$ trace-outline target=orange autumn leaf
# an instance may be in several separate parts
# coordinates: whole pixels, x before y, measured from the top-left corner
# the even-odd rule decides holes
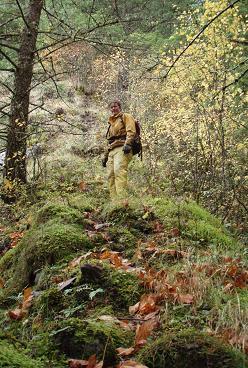
[[[4,288],[4,282],[2,278],[0,278],[0,288]]]
[[[143,346],[146,342],[147,339],[151,333],[158,325],[158,318],[156,317],[153,318],[148,320],[137,326],[135,340],[135,346],[138,347]]]
[[[95,353],[94,355],[90,356],[88,360],[88,363],[87,368],[95,368],[97,362],[96,355]]]
[[[117,254],[112,254],[110,258],[111,259],[111,263],[117,268],[121,267],[122,265],[122,258]]]
[[[154,294],[146,294],[141,297],[139,308],[139,312],[142,314],[147,314],[157,310],[158,308],[158,306],[156,304],[156,302],[158,298],[158,296]]]
[[[10,246],[12,248],[14,248],[17,244],[19,240],[23,237],[24,233],[22,232],[14,232],[10,234],[11,241]]]
[[[82,180],[79,184],[79,190],[82,192],[86,191],[87,187],[87,184],[83,181]]]
[[[8,312],[9,317],[14,320],[19,320],[26,316],[31,305],[33,296],[32,293],[32,288],[30,287],[28,288],[26,288],[23,293],[23,301],[21,306],[19,307],[21,308],[16,308],[15,310],[9,311]]]
[[[8,316],[13,320],[20,320],[24,317],[23,312],[20,308],[17,308],[17,309],[9,311],[8,312]]]

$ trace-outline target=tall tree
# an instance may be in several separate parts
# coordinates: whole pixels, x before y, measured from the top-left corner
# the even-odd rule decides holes
[[[24,22],[24,27],[22,33],[18,59],[17,65],[12,63],[15,68],[15,77],[13,93],[11,103],[10,119],[8,129],[7,140],[6,163],[6,178],[11,181],[16,180],[25,183],[26,181],[26,133],[28,120],[29,104],[30,89],[33,71],[34,58],[40,18],[43,5],[43,0],[30,0],[27,16],[24,15],[20,7],[21,14]],[[20,6],[19,2],[17,0],[18,6]]]

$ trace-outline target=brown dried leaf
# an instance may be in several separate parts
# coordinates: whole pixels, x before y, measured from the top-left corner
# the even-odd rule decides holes
[[[11,319],[16,320],[21,320],[24,316],[22,309],[18,308],[17,309],[10,311],[8,311],[8,315]]]
[[[129,312],[131,315],[136,313],[137,312],[138,312],[140,304],[140,302],[136,303],[134,306],[130,306],[129,308]]]
[[[119,356],[128,356],[134,353],[135,352],[135,348],[133,347],[128,348],[124,348],[120,347],[121,348],[117,348],[116,350]]]
[[[190,294],[178,294],[177,300],[179,300],[177,301],[183,304],[192,304],[194,299],[194,296]]]
[[[97,362],[96,355],[95,353],[94,355],[90,356],[88,360],[88,363],[87,368],[95,368]]]
[[[83,192],[87,190],[87,184],[83,181],[82,180],[79,184],[79,189],[82,193]]]
[[[178,228],[172,228],[169,233],[170,233],[170,234],[174,239],[174,237],[178,237],[180,234],[180,232]]]
[[[125,361],[121,363],[116,367],[119,368],[149,368],[146,366],[141,364],[136,362],[137,361],[129,360],[127,361]]]
[[[73,359],[69,359],[68,362],[68,364],[69,368],[87,368],[88,364],[88,361],[84,360]]]
[[[145,344],[148,337],[151,334],[152,330],[158,326],[158,318],[155,317],[146,321],[140,325],[137,326],[136,332],[135,343],[135,347],[139,347],[144,345]]]

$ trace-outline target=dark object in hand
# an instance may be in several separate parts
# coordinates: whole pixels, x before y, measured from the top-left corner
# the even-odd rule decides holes
[[[123,150],[124,154],[127,154],[131,152],[132,147],[129,145],[125,144],[123,147]]]
[[[106,167],[108,159],[106,157],[102,159],[102,166],[105,167]]]

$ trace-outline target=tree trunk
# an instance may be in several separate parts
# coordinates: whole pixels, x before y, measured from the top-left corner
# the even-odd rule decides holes
[[[10,119],[7,138],[7,144],[5,170],[5,177],[12,182],[26,183],[26,163],[27,131],[29,104],[31,80],[32,80],[36,43],[41,12],[43,4],[43,0],[30,0],[27,16],[24,18],[25,23],[21,38],[20,49],[18,57],[18,62],[15,74],[14,90],[11,103]]]

